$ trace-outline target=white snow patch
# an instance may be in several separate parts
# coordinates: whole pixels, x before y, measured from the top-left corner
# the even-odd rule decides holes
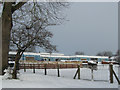
[[[44,75],[44,69],[36,69],[36,73],[34,74],[32,69],[30,69],[25,72],[23,71],[25,70],[20,70],[20,79],[16,80],[3,80],[2,87],[5,88],[118,88],[118,85],[116,81],[115,80],[113,84],[108,83],[110,82],[108,81],[100,81],[102,78],[106,80],[109,80],[109,72],[107,70],[109,69],[107,65],[103,66],[101,66],[99,67],[100,71],[94,71],[94,80],[98,80],[96,81],[91,81],[91,70],[89,69],[83,68],[79,69],[81,70],[81,78],[79,81],[76,76],[76,79],[73,79],[74,76],[77,69],[60,69],[60,77],[57,77],[57,70],[55,69],[47,69],[47,75]],[[114,70],[117,72],[119,72],[116,69]],[[104,69],[105,68],[107,69]],[[85,79],[87,80],[84,80]]]

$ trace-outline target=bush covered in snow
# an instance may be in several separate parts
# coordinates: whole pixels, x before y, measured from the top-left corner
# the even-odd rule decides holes
[[[5,79],[12,79],[12,70],[9,66],[7,70],[6,68],[4,71],[5,73],[2,79],[4,80]]]

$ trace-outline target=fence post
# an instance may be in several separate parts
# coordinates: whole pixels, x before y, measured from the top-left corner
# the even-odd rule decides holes
[[[35,64],[33,64],[33,73],[35,73]]]
[[[32,64],[30,64],[30,69],[32,69]]]
[[[93,77],[93,65],[91,68],[91,80],[93,81],[94,80]]]
[[[25,62],[24,65],[24,72],[26,72]]]
[[[78,65],[78,79],[80,79],[80,65]]]
[[[45,69],[47,69],[46,65],[47,67],[47,64],[44,64],[45,74],[46,76],[47,74],[47,70]]]
[[[38,64],[38,68],[40,69],[40,64]]]
[[[120,65],[119,63],[118,72],[118,78],[120,81]],[[118,85],[118,90],[120,90],[120,85]]]
[[[76,77],[78,72],[78,68],[73,78],[74,80]]]
[[[113,83],[113,70],[112,72],[113,68],[113,65],[111,64],[109,64],[110,76],[110,83]]]
[[[115,77],[119,85],[120,85],[120,81],[116,74],[114,70],[112,69],[113,74]]]
[[[58,77],[60,77],[59,66],[59,64],[57,64],[57,67]]]

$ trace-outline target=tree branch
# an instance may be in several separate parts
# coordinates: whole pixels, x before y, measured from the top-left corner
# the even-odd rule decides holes
[[[12,7],[12,13],[23,6],[27,1],[25,2],[19,2],[17,5],[13,6]]]

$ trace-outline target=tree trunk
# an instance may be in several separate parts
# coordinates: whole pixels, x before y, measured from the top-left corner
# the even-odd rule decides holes
[[[22,55],[21,53],[23,52],[19,51],[18,51],[15,58],[15,62],[13,71],[12,76],[13,79],[17,79],[17,68],[19,65],[19,61]]]
[[[0,75],[2,75],[2,18],[0,16]]]
[[[2,16],[2,74],[4,74],[3,70],[4,72],[4,69],[6,69],[8,65],[8,57],[9,47],[10,37],[10,33],[12,26],[12,3],[10,2],[5,2],[4,4]]]

